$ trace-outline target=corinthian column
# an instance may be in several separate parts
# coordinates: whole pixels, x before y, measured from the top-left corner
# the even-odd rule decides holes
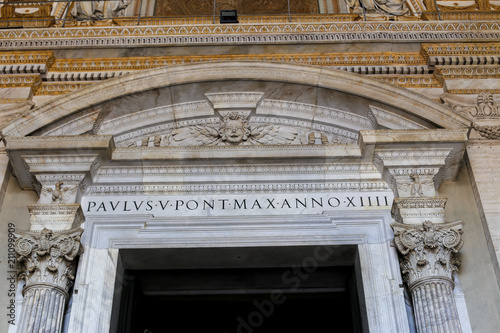
[[[26,232],[18,233],[15,248],[21,268],[21,276],[26,282],[23,292],[24,298],[18,332],[27,333],[36,333],[40,332],[49,333],[61,332],[65,304],[68,299],[68,291],[74,281],[75,267],[75,259],[83,251],[79,240],[84,229],[76,228],[68,231],[54,232],[48,229],[43,229],[40,233]]]
[[[438,224],[427,221],[421,224],[412,225],[397,223],[392,224],[395,236],[395,243],[402,257],[401,266],[403,277],[409,288],[413,301],[416,323],[418,332],[439,333],[457,333],[462,331],[453,294],[453,285],[452,273],[457,270],[460,263],[456,255],[463,245],[462,232],[462,221]]]
[[[437,191],[442,181],[455,179],[463,153],[464,142],[466,135],[457,131],[404,131],[395,133],[386,139],[387,132],[375,133],[373,140],[382,146],[375,149],[374,162],[378,167],[384,178],[393,189],[395,196],[392,212],[396,222],[391,225],[394,231],[394,241],[400,256],[400,265],[402,276],[412,297],[417,333],[461,333],[462,329],[453,292],[454,287],[453,272],[457,270],[460,263],[456,255],[463,245],[462,228],[463,222],[446,222],[445,213],[446,198],[440,197]],[[400,144],[391,148],[386,144],[391,140]],[[430,146],[422,145],[426,142],[432,142]],[[427,134],[433,138],[425,138]]]

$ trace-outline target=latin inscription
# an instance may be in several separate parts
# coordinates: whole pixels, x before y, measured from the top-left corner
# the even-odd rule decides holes
[[[385,193],[356,194],[304,195],[282,195],[268,196],[264,195],[236,196],[222,196],[192,197],[188,196],[170,197],[127,197],[107,199],[103,198],[88,197],[83,200],[82,206],[86,213],[93,214],[149,214],[161,216],[178,215],[208,215],[265,214],[312,214],[330,210],[355,209],[386,209],[391,207],[393,198],[392,193]]]

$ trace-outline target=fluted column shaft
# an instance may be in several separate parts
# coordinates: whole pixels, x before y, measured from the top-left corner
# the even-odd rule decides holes
[[[35,284],[24,289],[24,295],[22,311],[19,327],[20,332],[30,332],[57,333],[61,332],[65,306],[68,296],[66,291],[57,286],[51,286],[47,284]]]
[[[411,291],[416,323],[418,332],[423,333],[457,333],[462,331],[453,294],[453,283],[442,278],[434,278],[423,281],[412,286]]]
[[[395,235],[395,243],[401,255],[401,266],[403,277],[408,286],[412,296],[416,324],[418,333],[461,333],[462,331],[453,292],[452,272],[457,270],[460,262],[456,256],[463,244],[462,235],[462,221],[447,223],[434,223],[427,221],[421,224],[410,225],[398,223],[392,224]]]

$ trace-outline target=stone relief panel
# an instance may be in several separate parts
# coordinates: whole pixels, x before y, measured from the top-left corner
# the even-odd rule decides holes
[[[101,122],[98,130],[100,134],[107,133],[115,135],[115,144],[119,147],[160,147],[250,145],[296,145],[319,144],[357,144],[359,130],[372,129],[374,124],[366,117],[347,111],[317,105],[272,99],[263,99],[265,93],[249,92],[228,92],[226,93],[206,93],[206,101],[196,101],[164,106],[132,113],[110,120]],[[123,133],[115,133],[118,127]]]
[[[488,92],[482,92],[477,95],[467,96],[458,96],[450,94],[445,94],[441,95],[441,99],[457,113],[473,121],[483,119],[500,119],[500,98]]]
[[[187,126],[173,129],[164,134],[150,135],[143,137],[138,140],[117,143],[118,146],[142,147],[195,146],[252,145],[295,145],[318,144],[353,143],[357,142],[357,134],[343,130],[339,130],[333,127],[317,125],[313,126],[307,122],[279,121],[282,119],[271,119],[267,117],[254,117],[256,121],[252,121],[247,115],[241,112],[235,111],[222,115],[218,118],[213,118],[197,123],[189,122],[179,123]]]
[[[488,92],[481,92],[477,95],[470,96],[459,96],[448,94],[442,94],[441,99],[457,113],[473,121],[473,128],[480,137],[491,140],[496,140],[500,139],[500,99],[499,97]]]

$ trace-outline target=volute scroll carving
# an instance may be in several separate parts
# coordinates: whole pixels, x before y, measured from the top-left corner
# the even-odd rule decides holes
[[[75,259],[84,252],[80,242],[81,236],[83,229],[77,228],[72,230],[59,232],[54,232],[48,229],[43,229],[40,233],[26,232],[16,234],[15,250],[21,270],[20,277],[26,281],[26,287],[42,284],[55,285],[67,292],[73,283],[76,266]]]
[[[394,229],[395,240],[394,241],[397,248],[402,257],[401,267],[403,278],[411,288],[416,283],[425,278],[436,277],[452,280],[453,271],[457,271],[460,264],[457,254],[463,245],[463,230],[462,232],[463,221],[458,221],[444,224],[427,221],[421,224],[414,225],[394,223],[390,226]]]

